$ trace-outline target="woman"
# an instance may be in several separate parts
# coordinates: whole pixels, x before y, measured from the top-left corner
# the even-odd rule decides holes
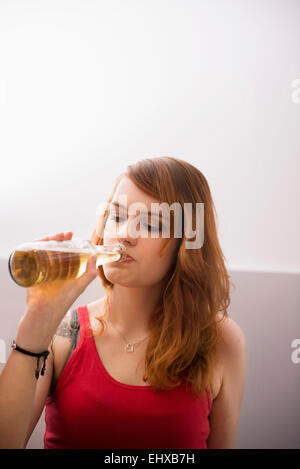
[[[11,406],[3,404],[4,423],[19,418],[19,426],[3,434],[7,447],[25,447],[45,405],[46,419],[45,448],[235,448],[239,415],[245,381],[245,338],[239,326],[229,318],[227,310],[230,303],[230,283],[217,235],[214,206],[207,181],[199,170],[185,161],[169,157],[144,159],[128,167],[126,173],[120,175],[91,239],[96,244],[112,244],[123,242],[132,261],[103,264],[96,270],[94,259],[90,259],[85,275],[75,281],[63,282],[58,294],[48,286],[27,289],[27,310],[19,325],[16,342],[21,347],[33,351],[49,350],[45,373],[35,384],[28,371],[33,367],[33,358],[12,351],[3,373],[0,389],[3,401],[10,399]],[[196,203],[204,203],[204,245],[199,249],[188,249],[184,229],[181,237],[174,237],[174,217],[171,211],[170,238],[161,237],[164,219],[153,224],[153,203],[166,202],[169,207],[175,202],[183,208],[186,202],[192,202],[194,227]],[[72,310],[71,305],[98,273],[106,292],[103,298]],[[138,202],[149,210],[139,236],[133,236],[131,228],[136,221],[136,211],[131,209]],[[12,359],[21,374],[13,382]],[[21,397],[12,417],[11,409],[18,392]],[[72,233],[50,237],[58,240],[71,239]],[[156,236],[145,237],[145,229],[156,232]],[[125,197],[128,208],[120,206]]]

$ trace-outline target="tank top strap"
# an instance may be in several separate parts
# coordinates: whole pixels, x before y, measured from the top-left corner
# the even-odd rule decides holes
[[[90,339],[93,337],[93,336],[87,305],[82,305],[84,306],[78,306],[77,309],[78,318],[80,326],[80,332],[79,341],[78,345],[81,345],[85,340]]]

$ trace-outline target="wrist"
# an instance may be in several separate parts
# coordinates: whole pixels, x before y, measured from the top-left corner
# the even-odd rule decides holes
[[[39,374],[44,375],[46,364],[46,360],[50,352],[47,350],[43,351],[40,353],[33,352],[28,350],[24,349],[17,344],[15,340],[14,340],[12,345],[12,349],[17,351],[27,356],[31,356],[32,357],[37,358],[37,362],[35,372],[35,376],[37,380],[39,376]],[[43,360],[43,364],[42,368],[40,367],[41,359],[42,358]]]

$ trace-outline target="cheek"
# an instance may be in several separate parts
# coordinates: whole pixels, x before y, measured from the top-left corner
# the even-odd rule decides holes
[[[104,240],[114,239],[116,237],[117,233],[115,227],[108,219],[107,221],[104,228],[103,235]]]
[[[157,246],[153,251],[149,250],[147,255],[144,260],[144,268],[153,274],[151,276],[159,277],[163,277],[167,273],[170,268],[173,261],[174,255],[173,251],[172,254],[167,247],[163,253],[161,253],[161,245],[158,249]]]

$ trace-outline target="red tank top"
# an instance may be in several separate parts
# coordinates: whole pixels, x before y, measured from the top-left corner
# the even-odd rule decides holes
[[[54,393],[47,399],[45,412],[46,430],[44,437],[44,449],[51,449],[136,449],[140,448],[145,449],[207,449],[206,441],[210,432],[209,417],[212,406],[209,390],[205,399],[193,396],[186,389],[184,384],[170,390],[160,390],[155,392],[150,385],[142,386],[124,384],[114,379],[106,370],[98,353],[93,336],[87,333],[90,329],[90,324],[87,305],[77,307],[80,329],[79,343],[71,355],[56,385]]]

